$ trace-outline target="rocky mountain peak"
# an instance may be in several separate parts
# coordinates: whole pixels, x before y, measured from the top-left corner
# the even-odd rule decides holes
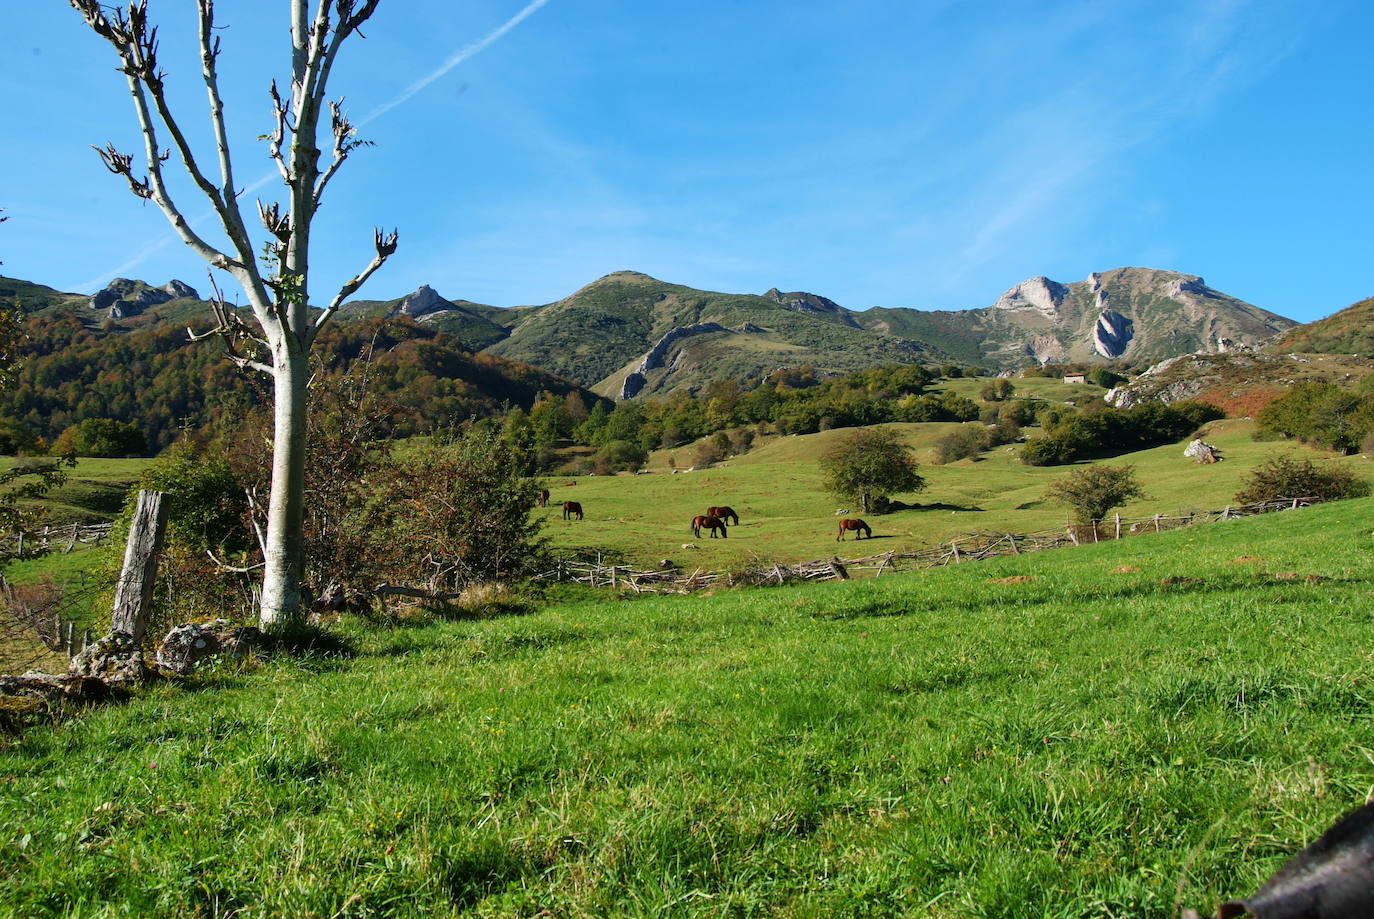
[[[124,278],[115,278],[104,288],[91,297],[89,305],[92,309],[108,311],[108,318],[117,319],[138,314],[148,307],[182,298],[200,298],[195,289],[181,281],[173,279],[161,287],[153,287],[141,281]]]
[[[1069,287],[1042,276],[1037,276],[1021,282],[1003,293],[993,305],[993,309],[1018,310],[1032,310],[1052,319],[1059,318],[1059,308],[1069,291]]]
[[[414,318],[442,310],[455,308],[454,304],[440,296],[434,289],[427,285],[422,285],[416,291],[402,298],[396,307],[396,312]]]

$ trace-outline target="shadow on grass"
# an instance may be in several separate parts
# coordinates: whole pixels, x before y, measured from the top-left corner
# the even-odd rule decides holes
[[[286,656],[295,658],[316,660],[345,659],[357,656],[357,648],[346,636],[321,626],[299,622],[292,622],[266,629],[261,636],[259,648],[268,656]]]

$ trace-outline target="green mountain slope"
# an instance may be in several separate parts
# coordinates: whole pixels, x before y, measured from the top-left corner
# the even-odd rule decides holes
[[[555,303],[529,310],[507,338],[488,349],[492,352],[550,368],[608,395],[625,395],[627,378],[636,373],[642,378],[634,393],[653,393],[696,387],[721,377],[757,378],[778,367],[808,364],[828,373],[882,364],[938,361],[946,356],[921,343],[894,336],[873,334],[852,323],[846,310],[795,309],[769,296],[712,292],[664,282],[636,272],[621,271],[608,275]]]
[[[1368,355],[1374,352],[1374,296],[1357,302],[1330,316],[1289,330],[1274,342],[1269,350],[1279,353],[1296,352],[1305,353],[1352,354]]]

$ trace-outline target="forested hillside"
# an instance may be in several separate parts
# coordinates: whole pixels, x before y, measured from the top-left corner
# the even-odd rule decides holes
[[[237,369],[215,341],[189,342],[185,328],[163,325],[130,333],[93,331],[71,313],[30,317],[27,327],[26,359],[12,388],[0,393],[0,423],[13,430],[12,437],[42,437],[50,442],[67,427],[85,419],[106,418],[135,423],[142,428],[153,452],[167,446],[181,427],[197,428],[262,401],[261,381]],[[456,338],[405,319],[369,319],[325,329],[317,349],[320,374],[341,374],[366,359],[372,394],[391,403],[394,434],[405,435],[495,412],[507,404],[531,407],[541,391],[564,395],[580,388],[543,370],[498,356],[463,351]],[[581,390],[590,404],[596,398]]]

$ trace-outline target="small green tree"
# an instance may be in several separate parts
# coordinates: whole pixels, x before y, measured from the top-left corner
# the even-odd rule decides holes
[[[820,460],[826,490],[842,500],[857,500],[868,514],[886,501],[877,501],[897,493],[915,493],[925,488],[925,479],[917,472],[918,466],[909,449],[890,431],[878,428],[864,428],[849,434],[826,452]]]
[[[1260,465],[1247,477],[1245,486],[1234,497],[1239,503],[1253,503],[1300,498],[1316,498],[1322,500],[1333,500],[1367,496],[1372,488],[1368,481],[1359,477],[1347,466],[1334,464],[1319,468],[1309,459],[1299,460],[1291,456],[1275,456]]]
[[[1091,465],[1076,469],[1047,486],[1046,497],[1069,505],[1076,523],[1087,525],[1101,520],[1109,511],[1145,494],[1136,477],[1132,466]]]

